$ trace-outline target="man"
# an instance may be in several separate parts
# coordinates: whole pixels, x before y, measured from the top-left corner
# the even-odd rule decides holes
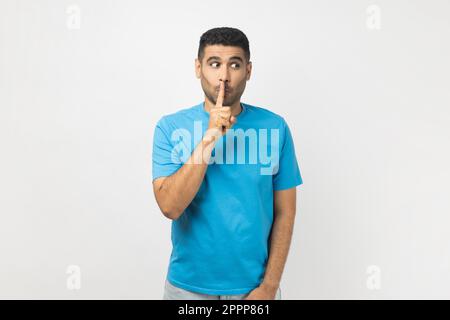
[[[234,28],[214,28],[204,33],[201,37],[195,66],[196,76],[200,79],[205,98],[204,102],[163,117],[157,123],[154,134],[153,151],[153,183],[155,198],[163,214],[172,221],[172,252],[165,286],[164,299],[281,299],[280,281],[289,250],[296,210],[296,188],[302,181],[289,128],[284,118],[266,109],[240,102],[252,69],[248,39],[242,31]]]

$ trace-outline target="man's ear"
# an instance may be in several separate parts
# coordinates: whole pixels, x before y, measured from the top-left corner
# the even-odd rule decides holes
[[[201,77],[201,63],[199,59],[197,57],[195,60],[195,70],[196,76],[199,80]]]
[[[249,61],[246,67],[247,71],[247,78],[246,76],[247,81],[250,79],[252,70],[252,63],[253,62]]]

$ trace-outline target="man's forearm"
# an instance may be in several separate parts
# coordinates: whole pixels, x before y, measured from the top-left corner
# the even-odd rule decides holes
[[[269,257],[263,281],[261,285],[273,291],[274,291],[279,287],[282,275],[289,251],[295,219],[295,207],[283,212],[275,212],[270,241]]]
[[[168,214],[171,219],[177,219],[182,214],[186,207],[190,204],[197,193],[202,183],[208,166],[208,162],[211,156],[212,149],[214,148],[215,142],[210,140],[210,136],[205,136],[196,147],[188,160],[177,172],[165,179],[159,190],[160,198],[164,208],[167,208]]]

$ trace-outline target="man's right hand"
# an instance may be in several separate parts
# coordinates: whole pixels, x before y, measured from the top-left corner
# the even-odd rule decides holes
[[[225,85],[223,81],[220,81],[220,87],[216,104],[214,107],[210,109],[210,115],[208,129],[208,134],[216,140],[221,136],[225,135],[226,131],[232,127],[236,122],[236,117],[231,116],[231,107],[223,106],[224,97],[225,93]]]

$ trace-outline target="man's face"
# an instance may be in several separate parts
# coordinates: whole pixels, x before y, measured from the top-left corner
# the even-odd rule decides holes
[[[246,61],[244,50],[240,47],[217,45],[209,45],[204,48],[204,54],[201,62],[197,58],[195,62],[197,78],[201,79],[201,85],[207,99],[215,105],[219,91],[221,80],[225,82],[225,87],[224,106],[230,106],[239,101],[245,89],[246,81],[250,78],[252,63]]]

